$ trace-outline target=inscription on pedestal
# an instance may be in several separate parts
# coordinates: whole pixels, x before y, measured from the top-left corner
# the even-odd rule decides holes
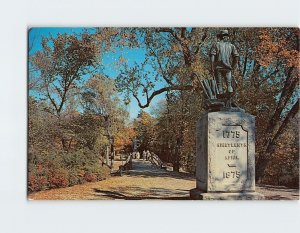
[[[197,189],[206,192],[255,192],[255,135],[254,131],[255,127],[255,120],[253,116],[242,112],[210,112],[202,115],[198,122],[197,135],[197,166],[196,171],[197,185]]]
[[[223,184],[221,186],[225,186],[234,185],[237,189],[239,185],[241,189],[243,184],[247,179],[248,148],[248,132],[244,130],[240,125],[222,125],[221,128],[215,130],[214,141],[215,142],[213,146],[214,147],[213,160],[213,165],[214,169],[212,171],[211,178],[212,176],[215,182],[219,182]],[[216,186],[220,186],[217,183]]]
[[[264,199],[263,196],[255,192],[255,118],[249,114],[241,112],[210,112],[202,115],[199,120],[197,126],[197,156],[196,179],[196,188],[191,190],[190,195],[192,199],[211,200],[244,200],[255,199],[257,200]]]

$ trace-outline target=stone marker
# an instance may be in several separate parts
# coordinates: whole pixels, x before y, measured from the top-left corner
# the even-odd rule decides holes
[[[262,195],[255,192],[255,117],[246,113],[242,110],[237,111],[228,111],[206,112],[200,118],[197,125],[197,148],[196,181],[196,188],[190,191],[190,195],[192,199],[214,200],[221,200],[258,199],[264,199]]]

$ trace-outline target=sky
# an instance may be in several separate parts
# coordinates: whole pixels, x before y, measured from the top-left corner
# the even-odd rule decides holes
[[[83,28],[64,28],[30,28],[28,37],[29,35],[28,41],[30,46],[32,43],[32,47],[30,53],[31,55],[42,49],[41,42],[43,36],[48,38],[51,34],[54,38],[58,33],[62,34],[65,33],[69,34],[78,33],[82,32]],[[102,64],[105,66],[103,71],[108,77],[115,78],[118,76],[119,72],[112,64],[114,62],[118,60],[121,53],[118,49],[117,51],[113,52],[106,52],[102,58]],[[132,64],[136,62],[139,63],[143,62],[145,57],[145,51],[143,48],[133,49],[125,48],[122,54],[128,63]],[[130,120],[136,118],[140,110],[137,101],[130,95],[130,102],[127,108],[130,114]],[[165,94],[161,94],[153,98],[151,102],[149,107],[142,110],[151,113],[151,107],[156,106],[159,102],[165,98]],[[125,94],[119,93],[120,100],[123,100]],[[156,88],[162,87],[163,83],[156,83]],[[138,96],[142,101],[143,104],[145,100],[140,93]],[[29,93],[33,96],[34,94]]]

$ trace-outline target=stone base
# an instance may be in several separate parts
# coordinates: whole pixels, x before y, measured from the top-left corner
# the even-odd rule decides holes
[[[210,193],[206,193],[200,190],[196,189],[192,189],[191,191],[190,189],[190,198],[194,200],[263,200],[265,199],[263,195],[259,193],[255,192],[250,192],[230,193],[216,193],[212,192]]]

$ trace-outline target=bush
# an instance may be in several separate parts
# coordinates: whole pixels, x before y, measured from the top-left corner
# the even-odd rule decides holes
[[[89,182],[93,182],[97,181],[97,175],[93,173],[85,173],[85,177],[84,175],[86,181]]]
[[[69,170],[69,186],[72,186],[78,184],[83,184],[85,181],[84,176],[85,172],[84,171],[79,169],[74,169],[74,168]]]
[[[101,165],[99,163],[92,166],[91,165],[87,165],[84,167],[85,171],[86,171],[85,176],[89,176],[90,178],[91,174],[94,178],[95,176],[95,181],[99,181],[104,179],[105,178],[109,176],[110,172],[110,171],[105,165],[105,167]]]
[[[100,164],[100,160],[97,154],[90,150],[85,150],[81,149],[73,152],[67,153],[63,151],[57,151],[47,152],[43,151],[35,154],[32,151],[30,157],[35,159],[29,159],[28,170],[28,192],[34,192],[47,189],[66,187],[87,182],[93,182],[102,180],[109,176],[110,172],[109,168]]]
[[[29,173],[28,178],[28,188],[29,192],[33,192],[47,189],[48,188],[48,184],[47,177],[45,176],[39,176],[33,173]]]
[[[50,188],[54,188],[67,187],[69,186],[69,175],[67,170],[63,168],[61,168],[57,169],[51,170],[48,180],[50,185]]]
[[[28,190],[31,192],[43,190],[47,189],[49,187],[48,180],[48,175],[47,171],[44,167],[43,165],[39,164],[35,165],[31,164],[29,164],[28,183]]]

